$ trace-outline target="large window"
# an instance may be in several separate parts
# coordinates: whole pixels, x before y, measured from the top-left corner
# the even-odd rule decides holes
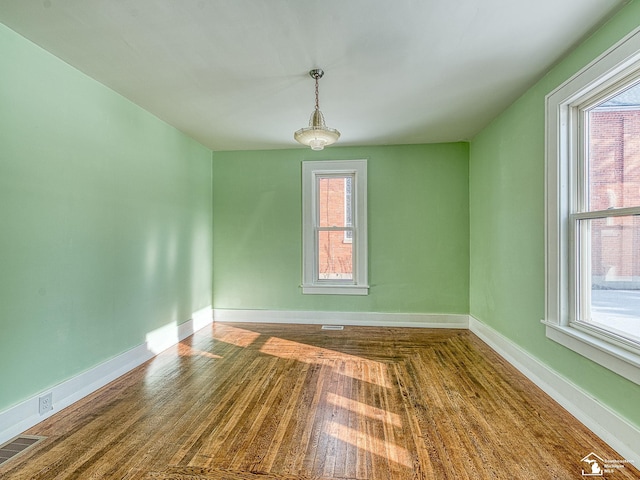
[[[576,298],[577,302],[576,321],[611,334],[634,345],[640,345],[640,82],[635,76],[618,83],[603,99],[596,98],[578,107],[582,150],[579,154],[579,169],[576,181],[576,205],[571,215],[571,227],[575,232],[575,250],[570,257],[578,260],[572,268],[577,273]]]
[[[547,336],[640,384],[640,36],[637,32],[610,50],[547,97],[547,245],[546,314]]]
[[[303,294],[345,294],[364,295],[368,294],[367,273],[366,188],[366,160],[339,161],[303,162]]]

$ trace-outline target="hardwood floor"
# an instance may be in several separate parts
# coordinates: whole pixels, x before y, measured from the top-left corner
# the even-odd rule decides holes
[[[0,479],[158,479],[163,480],[340,479],[581,479],[584,457],[592,452],[604,459],[620,459],[616,453],[468,331],[349,327],[342,331],[321,331],[319,326],[216,323],[102,389],[24,433],[48,437],[30,451],[0,466]],[[640,478],[639,472],[628,465],[604,478],[621,479]]]

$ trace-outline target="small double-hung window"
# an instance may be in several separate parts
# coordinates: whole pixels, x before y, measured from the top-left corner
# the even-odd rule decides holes
[[[339,294],[368,295],[367,254],[367,185],[366,181],[367,167],[366,160],[351,160],[347,161],[304,161],[302,166],[303,182],[303,281],[302,288],[304,294]]]
[[[546,299],[547,303],[545,323],[548,337],[635,382],[640,384],[640,31],[639,29],[547,96],[546,215],[547,251]]]

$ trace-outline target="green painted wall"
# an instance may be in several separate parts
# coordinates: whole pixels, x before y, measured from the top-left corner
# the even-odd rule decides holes
[[[545,96],[563,82],[636,27],[640,18],[640,3],[634,1],[558,65],[473,140],[470,148],[470,313],[510,339],[555,370],[640,427],[640,387],[561,346],[547,339],[540,320],[544,317],[545,302],[544,293],[545,256],[544,247],[544,194]]]
[[[425,145],[366,147],[332,147],[318,153],[305,149],[241,152],[215,152],[213,156],[214,200],[214,307],[228,309],[304,310],[374,312],[468,313],[468,145],[464,143]],[[371,287],[369,296],[301,295],[301,275],[301,161],[306,160],[357,159],[368,158],[369,280]]]
[[[407,146],[333,147],[317,153],[306,149],[214,153],[212,173],[211,152],[144,111],[0,25],[0,349],[0,411],[144,342],[146,334],[164,325],[187,321],[193,312],[213,303],[215,308],[420,313],[469,313],[486,323],[640,427],[640,387],[546,339],[540,320],[544,314],[544,96],[639,24],[640,3],[635,0],[527,92],[468,145],[463,143]],[[301,160],[369,159],[369,211],[370,295],[362,297],[302,295],[299,288],[301,277]]]
[[[0,25],[0,288],[0,411],[144,342],[147,333],[172,322],[183,323],[198,309],[211,305],[211,152],[120,96]]]

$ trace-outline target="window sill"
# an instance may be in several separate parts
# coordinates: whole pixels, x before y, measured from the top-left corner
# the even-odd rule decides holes
[[[546,327],[546,336],[550,339],[611,370],[636,384],[640,385],[640,352],[636,352],[620,347],[573,327],[561,326],[545,320],[541,321]]]
[[[334,295],[368,295],[369,285],[302,285],[302,293],[305,294]]]

